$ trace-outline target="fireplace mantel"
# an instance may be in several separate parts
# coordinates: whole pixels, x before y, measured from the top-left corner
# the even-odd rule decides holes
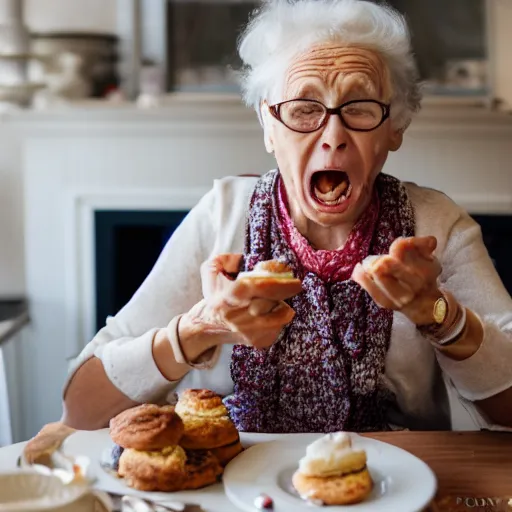
[[[110,103],[103,101],[91,100],[41,111],[25,110],[3,114],[1,120],[29,131],[52,127],[57,130],[69,128],[86,131],[91,124],[101,131],[110,129],[114,126],[120,127],[122,131],[130,130],[137,125],[151,125],[153,130],[167,126],[172,126],[186,130],[196,130],[200,122],[206,129],[220,126],[231,127],[235,125],[242,129],[259,131],[260,127],[253,110],[244,106],[238,96],[223,94],[212,95],[177,93],[165,98],[159,107],[143,109],[131,103]],[[422,109],[406,132],[412,135],[431,136],[436,137],[452,132],[450,136],[467,135],[482,135],[509,136],[512,132],[512,116],[485,107],[482,102],[469,99],[450,100],[432,97],[426,97]]]

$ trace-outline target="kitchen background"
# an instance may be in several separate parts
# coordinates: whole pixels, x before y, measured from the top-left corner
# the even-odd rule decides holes
[[[238,29],[256,3],[239,0],[87,0],[0,0],[0,305],[0,445],[31,437],[43,424],[60,418],[61,391],[69,364],[109,314],[115,313],[133,292],[152,265],[161,248],[185,214],[211,186],[213,179],[228,175],[262,173],[275,165],[264,149],[261,130],[254,113],[245,108],[237,97],[235,41]],[[507,52],[512,43],[512,0],[395,0],[390,2],[407,13],[412,27],[416,52],[426,87],[424,108],[407,132],[403,148],[389,158],[385,171],[402,178],[444,191],[469,210],[482,225],[487,244],[506,285],[511,289],[512,215],[512,117],[508,114],[512,99],[512,69]],[[28,324],[23,301],[28,302]]]

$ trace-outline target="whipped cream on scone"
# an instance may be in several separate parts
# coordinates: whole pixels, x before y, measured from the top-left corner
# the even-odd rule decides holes
[[[367,458],[365,452],[353,449],[350,435],[344,432],[337,432],[320,438],[309,445],[306,450],[306,454],[299,462],[299,472],[306,476],[323,477],[328,477],[348,474],[362,470],[366,465]]]
[[[268,261],[260,262],[256,264],[253,270],[239,273],[236,279],[249,278],[261,278],[284,279],[294,279],[293,271],[284,263],[276,260],[270,260]]]

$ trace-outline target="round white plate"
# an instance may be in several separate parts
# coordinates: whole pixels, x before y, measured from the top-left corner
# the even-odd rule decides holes
[[[61,450],[64,454],[74,456],[85,455],[91,459],[91,464],[88,473],[94,480],[93,487],[99,490],[121,495],[125,494],[153,500],[163,504],[170,504],[174,502],[201,503],[215,500],[216,495],[223,495],[222,483],[212,485],[199,490],[169,493],[157,492],[145,492],[134,490],[125,485],[122,479],[101,467],[101,463],[114,445],[110,438],[108,429],[94,431],[79,431],[73,434],[64,441]]]
[[[255,512],[254,500],[261,492],[269,495],[274,500],[274,512],[301,511],[312,512],[312,505],[305,502],[295,493],[291,483],[291,478],[298,465],[298,461],[305,455],[306,447],[321,436],[314,434],[306,434],[285,438],[281,440],[258,444],[243,452],[227,466],[223,479],[227,495],[234,504],[243,510],[249,512]],[[355,434],[351,434],[354,448],[366,450],[369,470],[375,483],[374,489],[368,499],[358,505],[325,507],[326,512],[411,512],[423,510],[433,498],[436,491],[436,479],[434,473],[425,463],[408,452],[389,444]]]

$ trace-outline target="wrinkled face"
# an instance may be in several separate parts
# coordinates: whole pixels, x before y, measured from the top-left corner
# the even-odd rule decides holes
[[[375,179],[383,167],[389,151],[399,149],[402,139],[402,134],[392,129],[389,119],[376,129],[369,132],[352,131],[344,127],[339,116],[332,115],[326,125],[313,133],[298,133],[286,127],[268,113],[268,104],[262,105],[265,122],[267,148],[274,152],[287,191],[291,215],[296,224],[311,223],[329,227],[341,224],[353,224],[369,204]],[[301,98],[321,101],[326,106],[332,108],[354,99],[373,99],[389,104],[391,93],[387,68],[378,54],[366,49],[343,47],[334,43],[317,45],[294,59],[287,72],[282,101]]]

